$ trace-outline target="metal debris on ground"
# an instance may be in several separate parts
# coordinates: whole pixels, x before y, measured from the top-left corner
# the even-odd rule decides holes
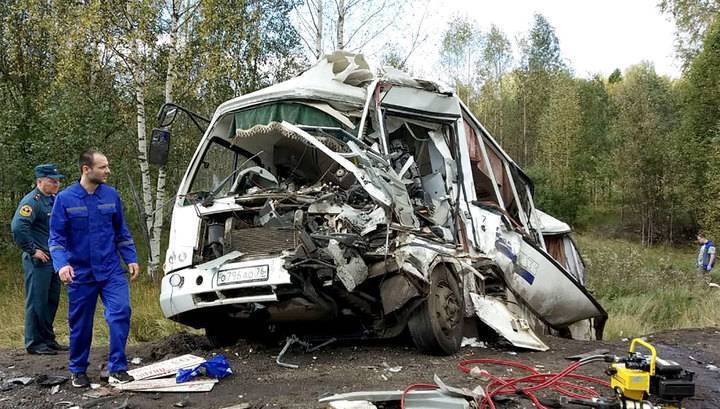
[[[251,405],[248,403],[241,403],[239,404],[238,404],[222,408],[220,409],[250,409]]]
[[[446,392],[448,395],[461,397],[466,398],[473,400],[478,400],[485,396],[484,389],[480,386],[479,386],[472,390],[465,388],[459,388],[450,386],[444,383],[439,376],[435,373],[434,378],[435,383],[439,388],[439,390]]]
[[[119,398],[119,396],[111,395],[113,396],[104,396],[90,400],[81,404],[82,409],[97,408],[101,409],[108,407],[106,404],[111,404],[116,402],[114,400]],[[118,406],[108,406],[113,409],[128,408],[127,397],[124,402]]]
[[[697,362],[697,363],[702,365],[703,363],[704,365],[704,362],[695,358],[691,355],[689,355],[688,358],[693,361]]]
[[[55,375],[39,375],[35,380],[37,384],[43,386],[48,387],[62,384],[69,379],[67,376]]]
[[[287,352],[291,345],[296,343],[308,348],[310,347],[308,343],[300,340],[297,336],[293,334],[289,337],[287,337],[286,342],[284,346],[281,351],[276,358],[276,363],[280,366],[288,368],[295,369],[299,368],[299,365],[287,363],[281,361],[283,356]]]
[[[470,403],[466,398],[451,396],[448,393],[441,390],[412,390],[405,394],[404,408],[409,409],[471,409]],[[319,403],[331,403],[343,401],[356,402],[369,402],[376,404],[387,405],[387,404],[401,401],[404,391],[400,390],[393,391],[365,391],[337,394],[319,399]]]
[[[129,397],[126,397],[124,401],[118,405],[117,406],[113,406],[112,409],[128,409],[131,407],[128,403],[129,399]]]
[[[338,340],[335,337],[331,338],[315,346],[311,346],[310,342],[299,339],[295,334],[294,334],[286,338],[286,342],[282,349],[276,358],[276,362],[278,365],[286,368],[295,369],[299,368],[299,365],[283,362],[282,359],[285,354],[293,344],[298,344],[304,347],[306,352],[313,352]],[[314,356],[313,359],[317,359]]]
[[[384,370],[393,373],[399,373],[402,369],[404,367],[400,366],[397,366],[391,367],[386,361],[382,362],[382,366],[384,367]]]
[[[60,389],[60,385],[56,385],[52,387],[51,386],[50,394],[53,395],[58,393]]]
[[[120,391],[110,387],[102,387],[95,389],[93,389],[83,394],[83,396],[88,398],[95,399],[104,397],[108,396],[112,396],[120,394]]]
[[[179,401],[173,404],[174,407],[183,408],[184,408],[190,405],[190,402],[189,395],[185,395],[182,400]]]
[[[5,383],[25,386],[32,382],[34,378],[30,377],[15,377],[17,378],[12,378],[5,381],[7,382]]]

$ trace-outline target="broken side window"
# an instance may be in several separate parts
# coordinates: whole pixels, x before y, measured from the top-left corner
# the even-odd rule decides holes
[[[477,129],[468,121],[464,120],[464,126],[467,139],[477,201],[484,205],[501,208],[517,228],[521,228],[524,224],[521,205],[515,199],[513,175],[509,174],[508,170],[512,168],[498,151],[485,139],[481,130]],[[497,185],[493,187],[493,176]]]
[[[451,216],[451,206],[452,200],[448,187],[448,169],[455,169],[454,161],[447,143],[448,125],[391,117],[386,123],[390,131],[388,136],[389,156],[392,167],[404,182],[416,213],[436,235],[446,240],[453,240],[454,226]],[[450,178],[450,184],[454,181],[454,173]]]

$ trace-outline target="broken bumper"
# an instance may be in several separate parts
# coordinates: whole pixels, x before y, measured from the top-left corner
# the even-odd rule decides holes
[[[284,266],[284,260],[279,257],[268,258],[226,263],[219,268],[211,269],[190,268],[166,274],[162,280],[160,299],[161,308],[165,317],[172,318],[182,313],[196,309],[233,304],[245,304],[277,301],[277,296],[275,290],[277,286],[291,284],[290,276]]]

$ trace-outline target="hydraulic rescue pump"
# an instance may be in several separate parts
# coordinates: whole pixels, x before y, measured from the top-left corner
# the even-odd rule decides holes
[[[611,387],[615,390],[622,401],[635,401],[642,402],[648,400],[664,408],[681,407],[682,400],[694,396],[695,386],[693,381],[694,373],[684,369],[676,362],[659,358],[654,347],[641,339],[633,339],[630,346],[628,357],[614,357],[608,372],[611,378]],[[649,350],[650,354],[648,355],[635,351],[636,345],[640,345]]]

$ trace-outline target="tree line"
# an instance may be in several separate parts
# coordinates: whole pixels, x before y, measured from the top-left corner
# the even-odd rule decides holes
[[[537,14],[529,31],[513,44],[499,27],[493,26],[485,30],[463,16],[450,22],[442,37],[441,60],[452,80],[459,95],[506,150],[535,180],[536,206],[577,226],[635,238],[645,244],[686,241],[700,228],[708,230],[715,238],[720,236],[720,116],[720,22],[716,18],[720,2],[667,1],[659,4],[660,9],[672,15],[677,23],[678,53],[683,59],[684,68],[680,78],[673,79],[657,74],[651,62],[641,61],[621,72],[618,68],[608,78],[598,74],[587,79],[577,76],[563,58],[559,41],[552,25],[544,16]]]
[[[95,146],[108,154],[114,172],[110,182],[121,190],[137,241],[145,245],[151,273],[156,273],[162,261],[160,251],[175,190],[201,134],[184,118],[175,124],[169,164],[158,170],[147,164],[147,137],[157,109],[165,102],[174,102],[209,117],[219,103],[297,75],[323,53],[338,47],[355,50],[382,36],[384,30],[401,20],[399,11],[408,4],[368,0],[134,0],[111,2],[96,0],[9,0],[0,2],[0,154],[0,252],[10,247],[9,221],[21,196],[33,187],[33,165],[44,162],[57,162],[71,182],[78,174],[76,158],[84,148]],[[714,2],[665,0],[658,6],[677,20],[678,48],[685,64],[682,78],[671,79],[658,75],[650,62],[642,62],[606,77],[579,78],[564,60],[552,24],[540,14],[521,40],[511,42],[499,26],[484,29],[468,19],[456,18],[447,23],[437,54],[458,94],[510,154],[535,179],[536,203],[547,211],[581,227],[607,227],[649,243],[683,239],[700,226],[720,235],[720,206],[715,199],[720,193],[720,150],[716,145],[720,96],[720,28],[714,18],[718,8]],[[408,57],[427,37],[422,22],[406,30],[413,38],[405,50],[394,43],[378,53],[383,62],[409,70]]]

